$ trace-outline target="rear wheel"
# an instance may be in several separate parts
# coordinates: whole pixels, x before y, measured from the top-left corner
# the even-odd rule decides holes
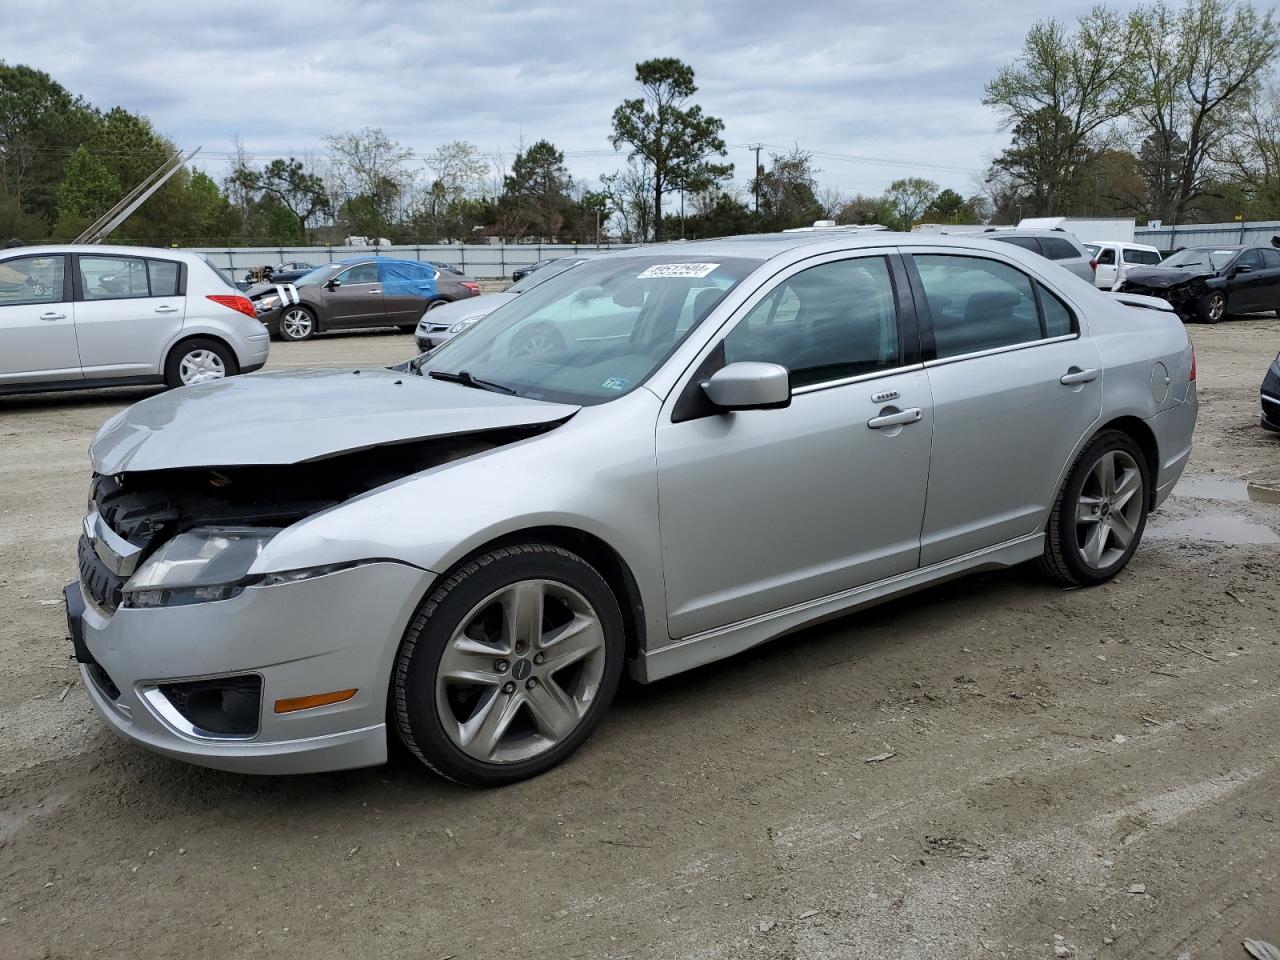
[[[194,338],[180,344],[171,351],[165,365],[165,381],[172,388],[220,380],[238,373],[238,366],[229,348],[220,342],[209,338]]]
[[[1133,439],[1121,431],[1107,430],[1092,439],[1076,460],[1051,514],[1040,568],[1055,579],[1076,585],[1096,585],[1112,578],[1127,564],[1140,541],[1148,514],[1150,477],[1144,454]]]
[[[460,567],[430,595],[407,630],[392,677],[392,701],[400,737],[419,759],[449,779],[478,786],[496,786],[535,776],[557,765],[575,751],[598,726],[620,682],[624,649],[622,620],[617,601],[600,574],[579,556],[554,545],[531,543],[493,550]]]
[[[1215,291],[1201,298],[1197,305],[1197,316],[1200,321],[1206,323],[1216,323],[1220,321],[1226,316],[1227,300],[1225,294],[1220,291]]]
[[[309,308],[299,305],[286,307],[282,314],[279,325],[279,330],[283,339],[296,342],[303,341],[311,338],[315,332],[315,316]]]

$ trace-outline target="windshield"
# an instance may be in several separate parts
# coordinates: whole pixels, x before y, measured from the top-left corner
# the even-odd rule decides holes
[[[1217,271],[1223,269],[1237,254],[1239,250],[1208,248],[1187,248],[1172,255],[1159,264],[1164,267],[1194,270]]]
[[[561,258],[534,272],[526,274],[521,280],[508,287],[506,292],[520,294],[544,282],[585,261],[586,258],[576,257]]]
[[[295,286],[313,285],[323,283],[342,268],[343,264],[327,264],[314,268],[294,281]]]
[[[661,366],[677,346],[723,297],[761,264],[760,260],[734,257],[703,258],[651,253],[590,260],[545,281],[494,311],[485,320],[418,361],[419,374],[469,374],[474,381],[534,399],[583,404],[605,403],[636,388]]]

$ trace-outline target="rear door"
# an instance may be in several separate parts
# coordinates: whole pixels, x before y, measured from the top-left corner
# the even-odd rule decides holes
[[[109,254],[75,255],[75,327],[85,376],[90,379],[160,375],[164,350],[181,332],[185,314],[185,272],[180,261]]]
[[[1262,294],[1262,303],[1258,309],[1273,310],[1280,310],[1280,250],[1269,248],[1259,248],[1259,253],[1262,259],[1265,284]]]
[[[322,324],[326,326],[373,326],[387,323],[379,268],[376,262],[353,265],[333,278],[339,283],[331,289],[326,286],[322,292],[323,313]]]
[[[1235,313],[1271,309],[1271,291],[1273,280],[1265,269],[1260,249],[1250,248],[1242,251],[1232,262],[1228,269],[1227,293],[1228,297],[1228,311]]]
[[[0,384],[82,378],[74,324],[70,276],[65,255],[25,255],[0,260]]]
[[[921,564],[925,566],[1036,533],[1056,495],[1057,482],[1076,446],[1102,414],[1101,354],[1067,301],[1021,269],[987,254],[941,250],[907,256],[913,279],[935,417],[928,496],[922,532]]]
[[[404,326],[415,324],[420,319],[436,293],[437,271],[425,264],[397,262],[381,262],[379,268],[383,303],[387,322]]]

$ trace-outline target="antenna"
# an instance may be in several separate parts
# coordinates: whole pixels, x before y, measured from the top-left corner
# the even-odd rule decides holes
[[[183,155],[181,150],[177,150],[156,170],[136,186],[122,199],[96,221],[73,242],[77,244],[99,244],[127,219],[175,173],[201,151],[199,146]]]

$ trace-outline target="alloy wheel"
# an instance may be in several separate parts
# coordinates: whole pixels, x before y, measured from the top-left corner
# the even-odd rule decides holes
[[[1208,317],[1210,321],[1217,322],[1223,318],[1225,311],[1225,297],[1220,293],[1216,293],[1210,296],[1208,304]]]
[[[212,351],[202,348],[188,352],[182,359],[179,366],[179,376],[182,383],[188,385],[208,382],[225,378],[226,368],[222,358]]]
[[[306,310],[295,308],[285,312],[281,320],[281,330],[288,339],[295,340],[305,339],[311,334],[313,323],[310,315]]]
[[[1124,450],[1110,450],[1103,453],[1087,475],[1077,502],[1075,514],[1076,546],[1084,563],[1094,570],[1106,569],[1124,556],[1134,542],[1142,516],[1144,491],[1141,471],[1135,459]]]
[[[533,355],[551,352],[557,349],[558,345],[551,334],[544,332],[533,332],[523,339],[513,353],[517,355]]]
[[[554,748],[577,728],[599,693],[607,659],[604,632],[598,613],[582,594],[562,583],[549,580],[522,580],[496,591],[472,609],[452,633],[439,662],[436,679],[436,708],[441,725],[452,743],[471,758],[491,763],[512,763],[527,760]]]

